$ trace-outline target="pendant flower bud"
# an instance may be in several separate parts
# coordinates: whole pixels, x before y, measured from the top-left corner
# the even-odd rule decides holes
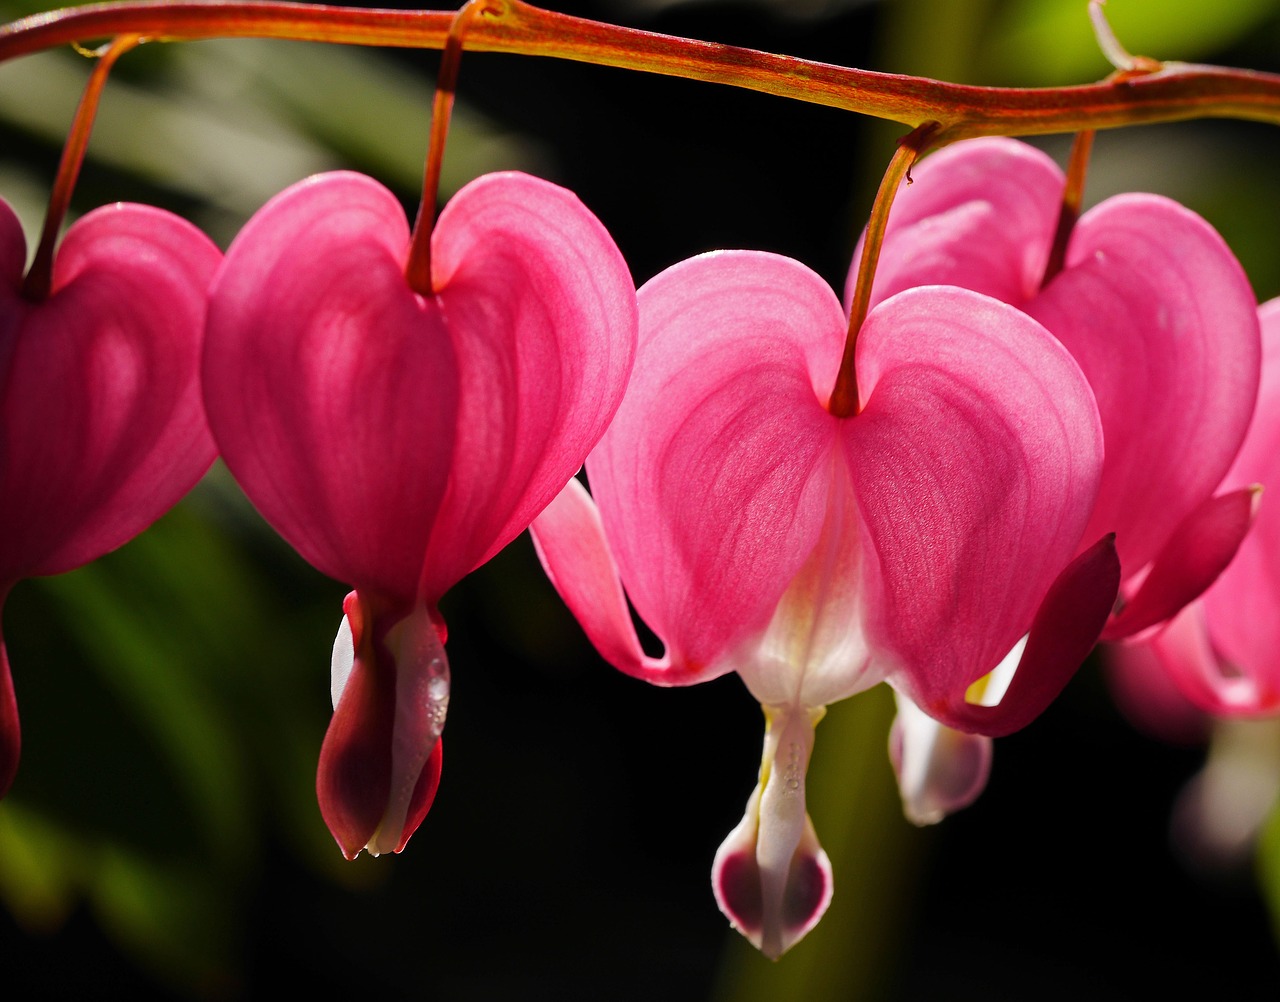
[[[1102,463],[1101,432],[1092,393],[1069,354],[1034,320],[986,296],[955,288],[918,289],[883,302],[867,316],[856,347],[861,413],[840,419],[826,409],[847,335],[844,313],[828,285],[798,262],[761,252],[717,252],[673,266],[640,289],[641,332],[635,372],[618,415],[586,463],[593,496],[574,480],[533,524],[534,542],[550,578],[601,654],[622,671],[659,685],[685,685],[735,671],[764,708],[767,724],[759,783],[741,822],[718,852],[712,874],[717,902],[733,924],[769,957],[778,957],[817,922],[831,897],[830,868],[806,813],[803,778],[824,706],[886,681],[953,727],[995,734],[1021,728],[1049,703],[1092,646],[1115,598],[1118,572],[1109,539],[1072,560],[1095,499]],[[1029,632],[1021,667],[998,706],[974,706],[965,695]],[[642,652],[625,598],[666,645],[660,659]]]
[[[449,675],[438,603],[446,590],[513,540],[572,477],[614,413],[631,369],[637,325],[634,286],[622,257],[604,228],[570,192],[516,172],[488,175],[463,188],[445,208],[431,235],[432,295],[418,294],[404,277],[411,239],[402,208],[392,194],[366,176],[337,172],[304,181],[271,200],[236,237],[213,289],[204,370],[206,404],[214,434],[231,471],[257,509],[314,567],[356,588],[346,601],[333,661],[334,716],[321,753],[317,789],[326,821],[346,856],[400,850],[425,815],[438,781]]]

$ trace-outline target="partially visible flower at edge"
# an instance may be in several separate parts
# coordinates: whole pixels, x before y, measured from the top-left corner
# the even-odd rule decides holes
[[[1138,194],[1116,196],[1085,213],[1074,226],[1062,271],[1044,280],[1063,195],[1064,176],[1047,155],[1017,140],[998,138],[962,142],[929,157],[913,169],[914,183],[902,186],[891,213],[872,295],[873,304],[914,286],[944,284],[973,289],[1011,304],[1043,323],[1079,363],[1099,403],[1106,453],[1099,495],[1081,544],[1114,532],[1122,570],[1121,600],[1102,637],[1113,640],[1141,633],[1165,621],[1204,590],[1230,560],[1252,520],[1257,496],[1250,485],[1233,485],[1214,495],[1243,438],[1257,389],[1260,353],[1255,299],[1244,271],[1219,235],[1200,217],[1167,198]],[[906,814],[917,823],[932,823],[970,802],[984,789],[992,755],[987,737],[938,733],[935,722],[904,708],[889,740]]]
[[[1280,485],[1280,300],[1273,300],[1259,308],[1264,351],[1260,389],[1248,433],[1220,488],[1227,491],[1263,486],[1257,517],[1233,561],[1210,588],[1162,629],[1139,641],[1147,648],[1185,697],[1202,711],[1214,717],[1251,718],[1280,715],[1280,509],[1271,493],[1271,485]],[[1114,656],[1125,658],[1124,646],[1117,649]]]
[[[6,533],[0,553],[0,605],[21,578],[61,573],[90,562],[134,538],[173,506],[203,475],[216,456],[200,398],[199,365],[209,284],[222,256],[212,242],[189,222],[150,206],[120,203],[95,209],[71,226],[55,253],[50,296],[38,302],[24,297],[25,242],[20,222],[7,204],[0,200],[0,519]],[[0,796],[7,792],[16,774],[20,749],[19,713],[7,655],[0,640]]]

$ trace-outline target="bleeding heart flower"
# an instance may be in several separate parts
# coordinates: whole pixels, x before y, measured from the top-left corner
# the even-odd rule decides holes
[[[688,685],[736,670],[765,711],[767,726],[759,783],[741,823],[721,846],[712,871],[716,898],[734,925],[771,958],[783,953],[817,922],[831,897],[830,868],[805,811],[804,776],[824,706],[886,680],[952,727],[1002,734],[1027,724],[1052,699],[1095,641],[1116,594],[1115,552],[1106,540],[1069,566],[1093,505],[1102,462],[1101,433],[1093,398],[1076,363],[1035,320],[988,297],[952,287],[913,290],[880,304],[866,319],[856,347],[861,413],[840,419],[826,410],[846,337],[846,319],[834,294],[820,278],[794,261],[758,252],[720,252],[689,260],[657,276],[640,290],[641,338],[632,383],[613,423],[586,463],[594,500],[574,481],[533,524],[535,544],[552,581],[603,656],[626,673],[660,685]],[[998,706],[972,705],[965,695],[1031,629],[1021,669]],[[666,645],[661,659],[644,655],[628,612],[626,597]]]
[[[70,228],[55,257],[51,295],[42,301],[27,300],[22,293],[26,248],[20,223],[6,203],[0,202],[0,516],[6,531],[0,554],[0,604],[19,578],[69,571],[118,547],[149,526],[189,490],[212,463],[215,452],[200,400],[199,365],[208,287],[220,259],[219,250],[191,224],[148,206],[119,204],[92,211]],[[0,644],[0,796],[7,790],[16,772],[20,743],[17,709],[8,663]]]
[[[1013,139],[985,139],[957,144],[927,159],[913,171],[915,183],[901,187],[890,217],[872,295],[873,304],[914,286],[948,284],[979,291],[1017,307],[1044,324],[1080,363],[1097,400],[1107,449],[1099,494],[1083,541],[1114,531],[1122,570],[1122,601],[1103,634],[1105,640],[1130,636],[1165,621],[1204,590],[1229,562],[1251,522],[1254,498],[1247,488],[1213,496],[1243,439],[1258,383],[1259,343],[1255,300],[1243,270],[1219,235],[1200,217],[1167,198],[1133,193],[1109,199],[1083,215],[1072,232],[1063,269],[1042,286],[1063,196],[1064,177],[1047,155]],[[970,802],[982,790],[991,755],[982,736],[935,735],[936,726],[911,715],[894,725],[894,760],[915,763],[898,774],[907,814],[923,824]],[[931,761],[940,754],[953,757],[949,763]]]
[[[1182,693],[1203,711],[1217,717],[1254,717],[1280,714],[1280,510],[1269,492],[1271,484],[1280,485],[1280,300],[1272,300],[1260,309],[1264,350],[1261,384],[1251,425],[1236,459],[1221,486],[1223,490],[1248,492],[1260,501],[1257,518],[1233,561],[1210,588],[1163,629],[1146,640],[1147,652],[1120,645],[1113,653],[1125,661],[1153,653]],[[1261,483],[1268,492],[1257,498],[1257,485]]]
[[[571,478],[614,414],[631,369],[637,326],[634,286],[624,261],[604,228],[570,192],[516,173],[488,175],[467,186],[444,208],[432,235],[433,295],[415,293],[404,276],[410,240],[403,209],[389,192],[364,175],[336,173],[310,179],[277,196],[250,221],[231,247],[212,293],[205,367],[205,395],[211,426],[230,469],[262,515],[317,569],[355,585],[333,653],[334,715],[321,754],[317,785],[322,812],[344,853],[399,851],[419,824],[435,792],[449,680],[438,601],[450,586],[512,541]]]

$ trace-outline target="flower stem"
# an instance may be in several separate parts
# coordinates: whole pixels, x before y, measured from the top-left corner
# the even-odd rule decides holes
[[[125,35],[115,39],[96,53],[97,59],[79,103],[60,159],[40,240],[30,269],[25,278],[22,289],[23,298],[38,302],[47,299],[52,289],[53,258],[58,235],[67,212],[92,131],[101,95],[111,69],[119,57],[143,41],[139,35]]]
[[[951,84],[922,78],[866,71],[626,28],[541,10],[517,0],[491,0],[495,16],[484,18],[467,34],[468,49],[553,57],[730,85],[896,121],[914,127],[932,120],[941,124],[934,146],[976,136],[1045,134],[1212,117],[1240,118],[1280,124],[1280,75],[1208,66],[1140,61],[1137,74],[1120,73],[1098,83],[1060,88],[996,88]],[[380,46],[444,48],[454,16],[451,12],[351,9],[296,3],[207,0],[124,0],[33,15],[0,28],[0,61],[72,41],[130,34],[169,40],[226,37],[265,37]]]
[[[848,331],[839,373],[828,404],[828,411],[836,417],[847,417],[857,414],[860,408],[855,371],[856,339],[868,312],[875,273],[891,207],[903,178],[910,184],[910,169],[923,153],[930,147],[940,128],[938,122],[926,122],[901,139],[884,175],[873,204],[864,239],[851,305]]]
[[[1044,289],[1063,268],[1070,239],[1081,212],[1087,170],[1095,134],[1092,130],[1083,130],[1075,136],[1070,153],[1062,202],[1053,241],[1040,287]]]
[[[455,95],[465,34],[480,16],[501,15],[501,7],[492,0],[468,0],[454,17],[445,42],[433,102],[430,136],[426,161],[422,196],[414,227],[406,269],[406,278],[413,289],[423,295],[432,295],[435,291],[431,268],[431,238],[434,225],[443,158]]]

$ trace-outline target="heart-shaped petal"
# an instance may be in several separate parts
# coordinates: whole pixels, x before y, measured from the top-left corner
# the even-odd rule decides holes
[[[1091,393],[1072,357],[1041,327],[1019,310],[967,290],[927,286],[900,294],[871,310],[858,341],[858,374],[864,411],[851,421],[844,443],[867,533],[877,557],[879,588],[868,595],[868,628],[875,644],[891,653],[893,683],[930,714],[961,699],[968,686],[993,669],[1026,631],[1049,587],[1076,550],[1095,497],[1102,460],[1101,429]]]
[[[1081,217],[1073,236],[1064,269],[1026,309],[1062,341],[1083,369],[1097,400],[1106,439],[1106,460],[1097,504],[1084,539],[1091,541],[1114,531],[1124,574],[1129,578],[1154,560],[1182,521],[1214,491],[1232,462],[1252,415],[1259,377],[1260,343],[1255,297],[1243,270],[1219,235],[1201,218],[1170,200],[1152,195],[1121,195],[1103,203]]]
[[[631,384],[616,417],[586,465],[592,490],[624,584],[639,614],[663,640],[684,681],[698,681],[733,669],[723,658],[738,641],[765,627],[778,601],[818,539],[824,521],[838,422],[821,406],[836,372],[843,338],[844,316],[829,286],[802,265],[779,256],[750,252],[718,252],[685,261],[654,278],[640,290],[641,340]]]
[[[912,169],[912,181],[901,183],[893,204],[872,290],[872,305],[909,288],[925,285],[949,285],[973,290],[1017,306],[1037,294],[1056,227],[1064,181],[1062,173],[1048,156],[1023,142],[1001,137],[961,142],[933,154]],[[848,290],[852,290],[861,253],[861,240],[853,258]]]
[[[1126,195],[1110,199],[1083,215],[1073,231],[1064,268],[1042,291],[1040,284],[1055,231],[1064,188],[1062,173],[1045,154],[1012,139],[990,138],[956,144],[928,158],[913,171],[914,183],[901,187],[891,213],[873,291],[873,304],[909,287],[949,283],[982,292],[1029,312],[1065,344],[1083,370],[1095,394],[1107,442],[1106,459],[1097,505],[1081,545],[1114,532],[1125,578],[1138,574],[1155,558],[1180,522],[1208,497],[1226,471],[1244,434],[1256,389],[1259,352],[1254,300],[1245,273],[1223,241],[1204,220],[1168,199],[1150,195]]]
[[[723,252],[686,261],[641,289],[642,337],[633,383],[614,423],[587,464],[604,531],[635,608],[667,644],[685,682],[737,668],[763,700],[805,702],[803,673],[825,660],[808,643],[804,664],[755,665],[740,645],[758,637],[821,538],[865,553],[851,565],[842,557],[824,562],[822,588],[806,590],[808,604],[848,592],[826,580],[837,566],[859,579],[867,614],[881,656],[879,674],[865,672],[865,654],[843,667],[843,684],[825,667],[820,703],[856,692],[891,672],[922,705],[955,702],[973,681],[990,671],[1028,628],[1041,599],[1076,549],[1096,493],[1101,459],[1101,432],[1091,393],[1072,357],[1041,327],[1020,311],[966,290],[934,288],[907,292],[872,310],[859,341],[859,372],[866,408],[851,420],[834,419],[823,407],[845,331],[843,318],[824,282],[795,262],[762,253]],[[857,503],[831,524],[839,480],[850,480]],[[626,635],[620,602],[613,601],[612,636]],[[571,606],[592,605],[581,576]],[[775,687],[763,675],[780,671],[793,680]],[[833,634],[821,646],[845,643]]]
[[[566,190],[521,174],[483,177],[460,191],[442,213],[433,234],[434,295],[419,295],[403,277],[410,239],[403,211],[392,195],[366,176],[342,172],[311,179],[281,194],[258,213],[233,244],[212,293],[204,390],[212,426],[229,467],[260,511],[305,558],[327,574],[408,603],[421,591],[426,604],[512,539],[572,476],[619,402],[632,359],[636,323],[633,285],[620,255],[600,223]]]
[[[200,398],[199,363],[209,285],[221,256],[215,246],[192,225],[164,211],[141,205],[116,205],[94,210],[71,227],[56,254],[51,297],[38,303],[25,300],[20,293],[25,252],[20,225],[8,206],[0,202],[0,496],[0,522],[7,538],[0,560],[0,581],[63,572],[103,555],[138,534],[181,498],[210,466],[215,452]]]
[[[842,351],[847,323],[829,288],[796,261],[754,252],[717,252],[676,265],[640,289],[641,338],[635,375],[616,419],[586,464],[596,504],[572,482],[534,525],[535,540],[550,577],[603,655],[625,671],[659,684],[687,684],[736,669],[769,718],[760,784],[712,867],[716,899],[729,919],[768,956],[776,957],[817,923],[830,898],[830,871],[804,809],[804,772],[821,707],[888,678],[914,700],[972,729],[1001,733],[1027,722],[1064,683],[1096,638],[1115,598],[1119,570],[1111,542],[1071,562],[1095,499],[1102,463],[1101,428],[1091,391],[1071,356],[1041,325],[1015,308],[965,289],[934,287],[906,291],[870,311],[857,349],[862,413],[838,419],[826,407]],[[965,694],[1030,627],[1030,664],[997,707],[966,707]],[[643,654],[621,586],[668,648],[663,660]],[[979,762],[949,795],[968,796],[984,774]],[[1046,652],[1065,637],[1059,657]]]

